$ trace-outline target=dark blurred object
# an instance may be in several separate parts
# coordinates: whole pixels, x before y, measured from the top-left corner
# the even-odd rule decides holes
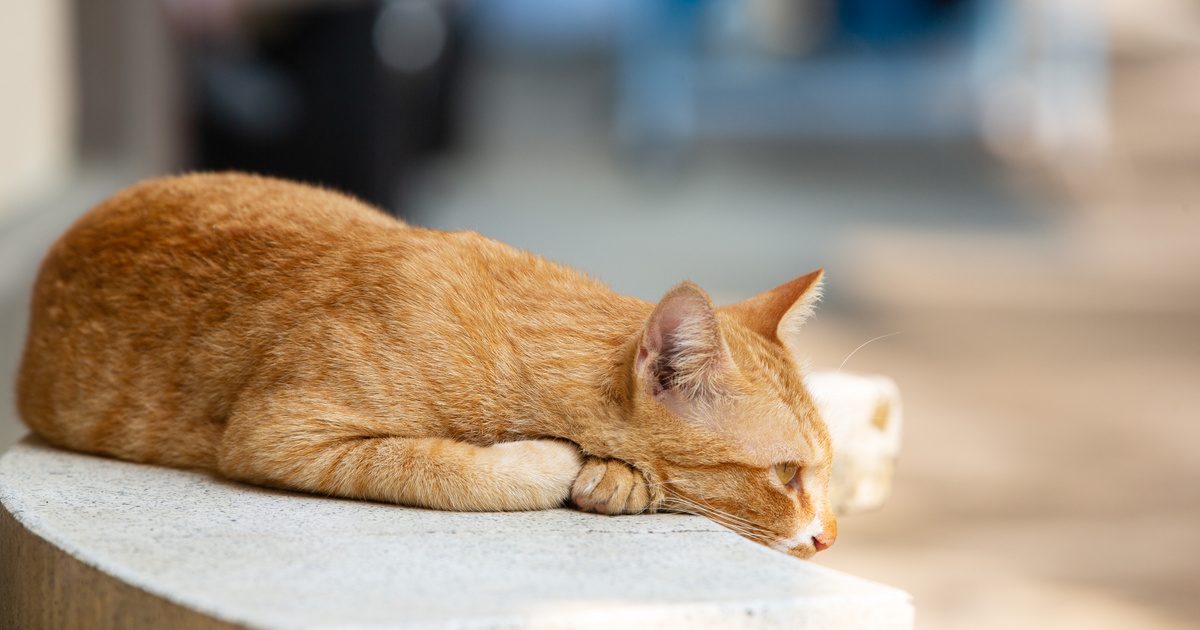
[[[429,0],[393,0],[386,2],[284,5],[244,17],[235,36],[207,33],[199,35],[186,55],[192,78],[192,160],[195,167],[207,170],[235,169],[307,181],[346,191],[398,214],[408,178],[420,163],[453,145],[456,127],[456,98],[461,72],[462,40],[453,5]]]
[[[960,13],[974,3],[974,0],[837,0],[836,5],[840,36],[876,45],[909,41],[915,38],[938,34],[955,28]]]

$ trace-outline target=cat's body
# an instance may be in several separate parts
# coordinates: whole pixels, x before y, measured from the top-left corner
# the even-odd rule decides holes
[[[140,462],[202,468],[252,483],[446,509],[534,509],[557,506],[570,496],[584,509],[614,513],[669,507],[703,512],[760,541],[804,556],[833,541],[825,491],[829,442],[784,347],[752,331],[772,331],[812,287],[816,278],[728,309],[714,311],[698,288],[683,284],[657,305],[614,293],[591,278],[472,233],[445,233],[410,227],[342,195],[270,179],[225,173],[154,180],[123,191],[85,215],[51,248],[35,286],[31,326],[17,389],[23,421],[54,444]],[[736,503],[765,490],[772,467],[781,462],[806,463],[813,487],[779,484],[769,501],[749,511]],[[727,415],[746,416],[747,404],[758,411],[735,427]]]

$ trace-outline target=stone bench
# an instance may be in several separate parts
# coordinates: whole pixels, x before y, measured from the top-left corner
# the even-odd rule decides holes
[[[281,492],[227,482],[202,473],[145,466],[63,451],[30,436],[0,457],[0,627],[201,628],[244,626],[259,628],[338,627],[566,628],[911,628],[914,612],[907,594],[758,546],[700,517],[667,514],[607,517],[566,510],[520,513],[450,513]]]

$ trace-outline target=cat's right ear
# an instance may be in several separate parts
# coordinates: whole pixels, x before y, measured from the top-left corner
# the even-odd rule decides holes
[[[635,373],[645,389],[657,400],[678,413],[686,411],[685,406],[712,395],[718,390],[721,372],[731,366],[731,359],[720,334],[714,309],[710,299],[699,287],[689,282],[684,282],[667,293],[658,304],[648,320],[639,346],[635,364]]]
[[[809,317],[821,295],[824,272],[822,268],[812,272],[734,305],[722,307],[723,311],[734,315],[747,327],[767,338],[776,340],[786,347],[793,348],[801,326]]]

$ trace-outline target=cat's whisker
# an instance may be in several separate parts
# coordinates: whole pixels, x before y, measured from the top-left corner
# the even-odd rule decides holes
[[[752,528],[760,531],[762,527],[741,517],[733,515],[708,505],[680,497],[675,497],[674,500],[681,505],[689,506],[696,511],[723,524],[727,523],[732,523],[742,527]]]
[[[681,505],[685,501],[699,510],[702,510],[709,514],[713,514],[718,515],[727,520],[750,526],[758,527],[757,525],[748,520],[718,509],[703,503],[697,502],[693,500],[681,500]]]
[[[694,499],[688,499],[678,495],[674,496],[669,495],[664,499],[664,503],[669,502],[673,502],[681,506],[688,508],[686,511],[699,513],[706,516],[718,516],[721,520],[735,523],[749,527],[760,527],[760,526],[744,518],[724,511]]]
[[[904,331],[897,331],[890,333],[875,337],[861,344],[848,354],[839,365],[837,369],[839,373],[846,363],[859,351],[866,346],[876,341],[902,334]]]
[[[744,518],[729,513],[714,507],[698,499],[690,499],[671,491],[667,488],[670,493],[665,495],[663,505],[668,509],[680,509],[684,512],[703,516],[750,540],[768,544],[776,538],[769,530]],[[677,480],[665,480],[656,484],[665,487]]]
[[[728,523],[743,527],[760,529],[760,526],[750,521],[735,516],[708,506],[694,504],[697,510],[702,512],[709,517],[724,523]]]
[[[744,537],[757,542],[769,542],[774,538],[770,532],[758,526],[747,526],[736,523],[732,523],[725,520],[718,514],[714,514],[710,513],[702,507],[695,504],[680,504],[689,508],[692,512],[710,519],[728,529]]]
[[[694,503],[702,503],[703,505],[697,507],[702,507],[712,513],[719,514],[730,520],[733,520],[754,527],[759,527],[758,525],[744,518],[718,509],[699,499],[688,499],[675,493],[676,498]],[[672,479],[662,483],[669,483],[673,481]]]

